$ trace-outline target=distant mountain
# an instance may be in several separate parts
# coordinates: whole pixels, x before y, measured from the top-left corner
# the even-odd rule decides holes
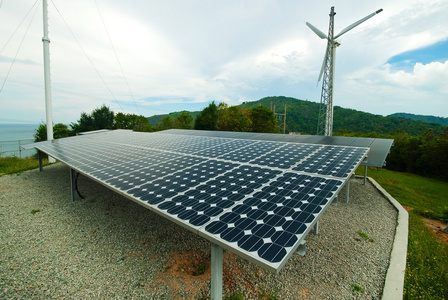
[[[442,125],[443,126],[448,126],[448,118],[424,115],[418,115],[407,113],[395,113],[388,116],[397,117],[401,117],[412,120],[417,121],[422,121],[427,123],[438,124]]]
[[[366,133],[376,132],[378,134],[388,134],[400,130],[416,137],[430,129],[440,133],[444,127],[439,124],[431,124],[426,122],[413,120],[399,116],[386,116],[376,115],[360,111],[334,106],[334,121],[333,128],[334,132],[343,131]],[[266,97],[256,101],[246,102],[240,105],[243,107],[251,107],[261,105],[272,109],[279,113],[283,113],[286,104],[286,133],[292,132],[296,132],[304,134],[316,134],[319,105],[319,103],[288,97],[279,96]],[[153,126],[160,122],[165,115],[156,115],[148,118]],[[170,117],[174,118],[181,112],[168,113]],[[194,118],[200,112],[191,112]]]

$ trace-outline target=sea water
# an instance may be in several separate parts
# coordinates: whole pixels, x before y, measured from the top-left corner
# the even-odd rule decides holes
[[[1,124],[0,122],[0,141],[12,141],[28,139],[34,139],[34,135],[36,131],[39,126],[39,124]]]
[[[20,149],[20,145],[34,142],[34,135],[36,131],[40,124],[0,124],[0,156],[13,156],[24,157],[33,155],[35,152],[35,150],[27,150],[25,151]]]

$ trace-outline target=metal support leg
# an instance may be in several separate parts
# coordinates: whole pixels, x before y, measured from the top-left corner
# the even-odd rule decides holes
[[[39,171],[42,172],[43,170],[42,154],[42,152],[38,150],[39,167]]]
[[[318,221],[314,224],[313,231],[316,236],[319,232],[319,221]]]
[[[302,256],[304,256],[306,253],[306,242],[304,239],[298,247],[296,251],[296,253]]]
[[[364,168],[364,174],[363,185],[367,184],[366,183],[367,171],[367,165],[365,165]]]
[[[71,189],[72,200],[74,201],[77,200],[77,194],[78,194],[76,182],[76,171],[72,169],[70,169],[70,173]]]
[[[351,178],[349,178],[346,183],[346,195],[345,202],[348,203],[349,201],[349,194],[350,182]]]
[[[338,202],[337,197],[339,196],[337,195],[336,195],[331,203],[332,206],[337,206]]]
[[[222,300],[222,289],[223,281],[222,283],[223,261],[223,249],[217,245],[212,243],[211,246],[211,300]]]

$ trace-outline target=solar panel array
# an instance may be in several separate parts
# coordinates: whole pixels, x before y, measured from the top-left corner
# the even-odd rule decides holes
[[[202,136],[219,137],[245,139],[258,140],[286,142],[294,143],[311,144],[337,145],[342,146],[364,147],[369,148],[369,154],[367,159],[362,162],[362,165],[377,167],[383,167],[385,164],[387,156],[394,141],[393,139],[387,139],[359,137],[327,136],[308,135],[286,134],[259,133],[249,132],[241,132],[209,131],[203,130],[199,131],[195,130],[177,129],[170,129],[163,132],[169,134]]]
[[[54,157],[76,170],[175,222],[184,226],[213,242],[238,254],[272,271],[279,271],[304,238],[342,186],[367,154],[369,148],[305,144],[218,137],[153,133],[142,133],[118,130],[68,138],[35,144],[37,149]]]

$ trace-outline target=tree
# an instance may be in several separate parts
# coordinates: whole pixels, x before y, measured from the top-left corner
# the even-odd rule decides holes
[[[228,107],[226,103],[219,103],[218,114],[219,117],[216,126],[217,130],[224,131],[232,131],[247,132],[251,130],[251,121],[247,115],[247,112],[238,106],[232,106]]]
[[[54,138],[62,138],[67,137],[73,135],[67,125],[60,123],[56,123],[53,128],[53,132]]]
[[[77,123],[73,123],[70,125],[75,133],[84,132],[94,130],[94,122],[92,116],[84,112],[82,112],[80,118]]]
[[[69,129],[67,125],[60,123],[58,123],[53,126],[53,135],[54,139],[57,139],[67,137],[73,135],[73,134]],[[43,123],[39,125],[34,134],[34,142],[46,141],[47,139],[47,128],[46,124]]]
[[[88,114],[84,112],[81,113],[81,116],[77,123],[72,123],[71,126],[74,132],[76,133],[96,130],[105,129],[114,129],[114,112],[110,110],[107,106],[104,105],[99,108],[93,110],[91,114]]]
[[[141,115],[140,116],[136,116],[134,125],[134,129],[135,131],[148,132],[153,132],[154,130],[154,129],[148,118]]]
[[[154,131],[151,124],[147,118],[141,115],[129,114],[125,114],[120,112],[115,115],[114,120],[114,125],[116,129],[129,129],[137,131],[150,132]]]
[[[94,123],[94,130],[105,129],[113,129],[114,127],[114,112],[110,110],[107,106],[104,105],[92,111],[92,116]]]
[[[156,127],[160,130],[165,130],[174,128],[174,120],[169,116],[164,116],[160,122],[156,124]]]
[[[115,126],[116,129],[133,129],[134,125],[134,121],[132,116],[128,114],[125,114],[120,112],[116,114],[114,118]]]
[[[263,106],[256,106],[251,108],[250,109],[249,113],[252,123],[252,132],[275,133],[279,133],[279,128],[275,117],[273,111]]]
[[[199,130],[216,130],[217,128],[218,114],[218,108],[214,101],[210,103],[208,107],[204,108],[201,112],[196,118],[194,126],[194,129]]]
[[[186,111],[183,111],[175,118],[174,123],[175,128],[182,129],[191,129],[193,125],[193,118],[190,113]]]

